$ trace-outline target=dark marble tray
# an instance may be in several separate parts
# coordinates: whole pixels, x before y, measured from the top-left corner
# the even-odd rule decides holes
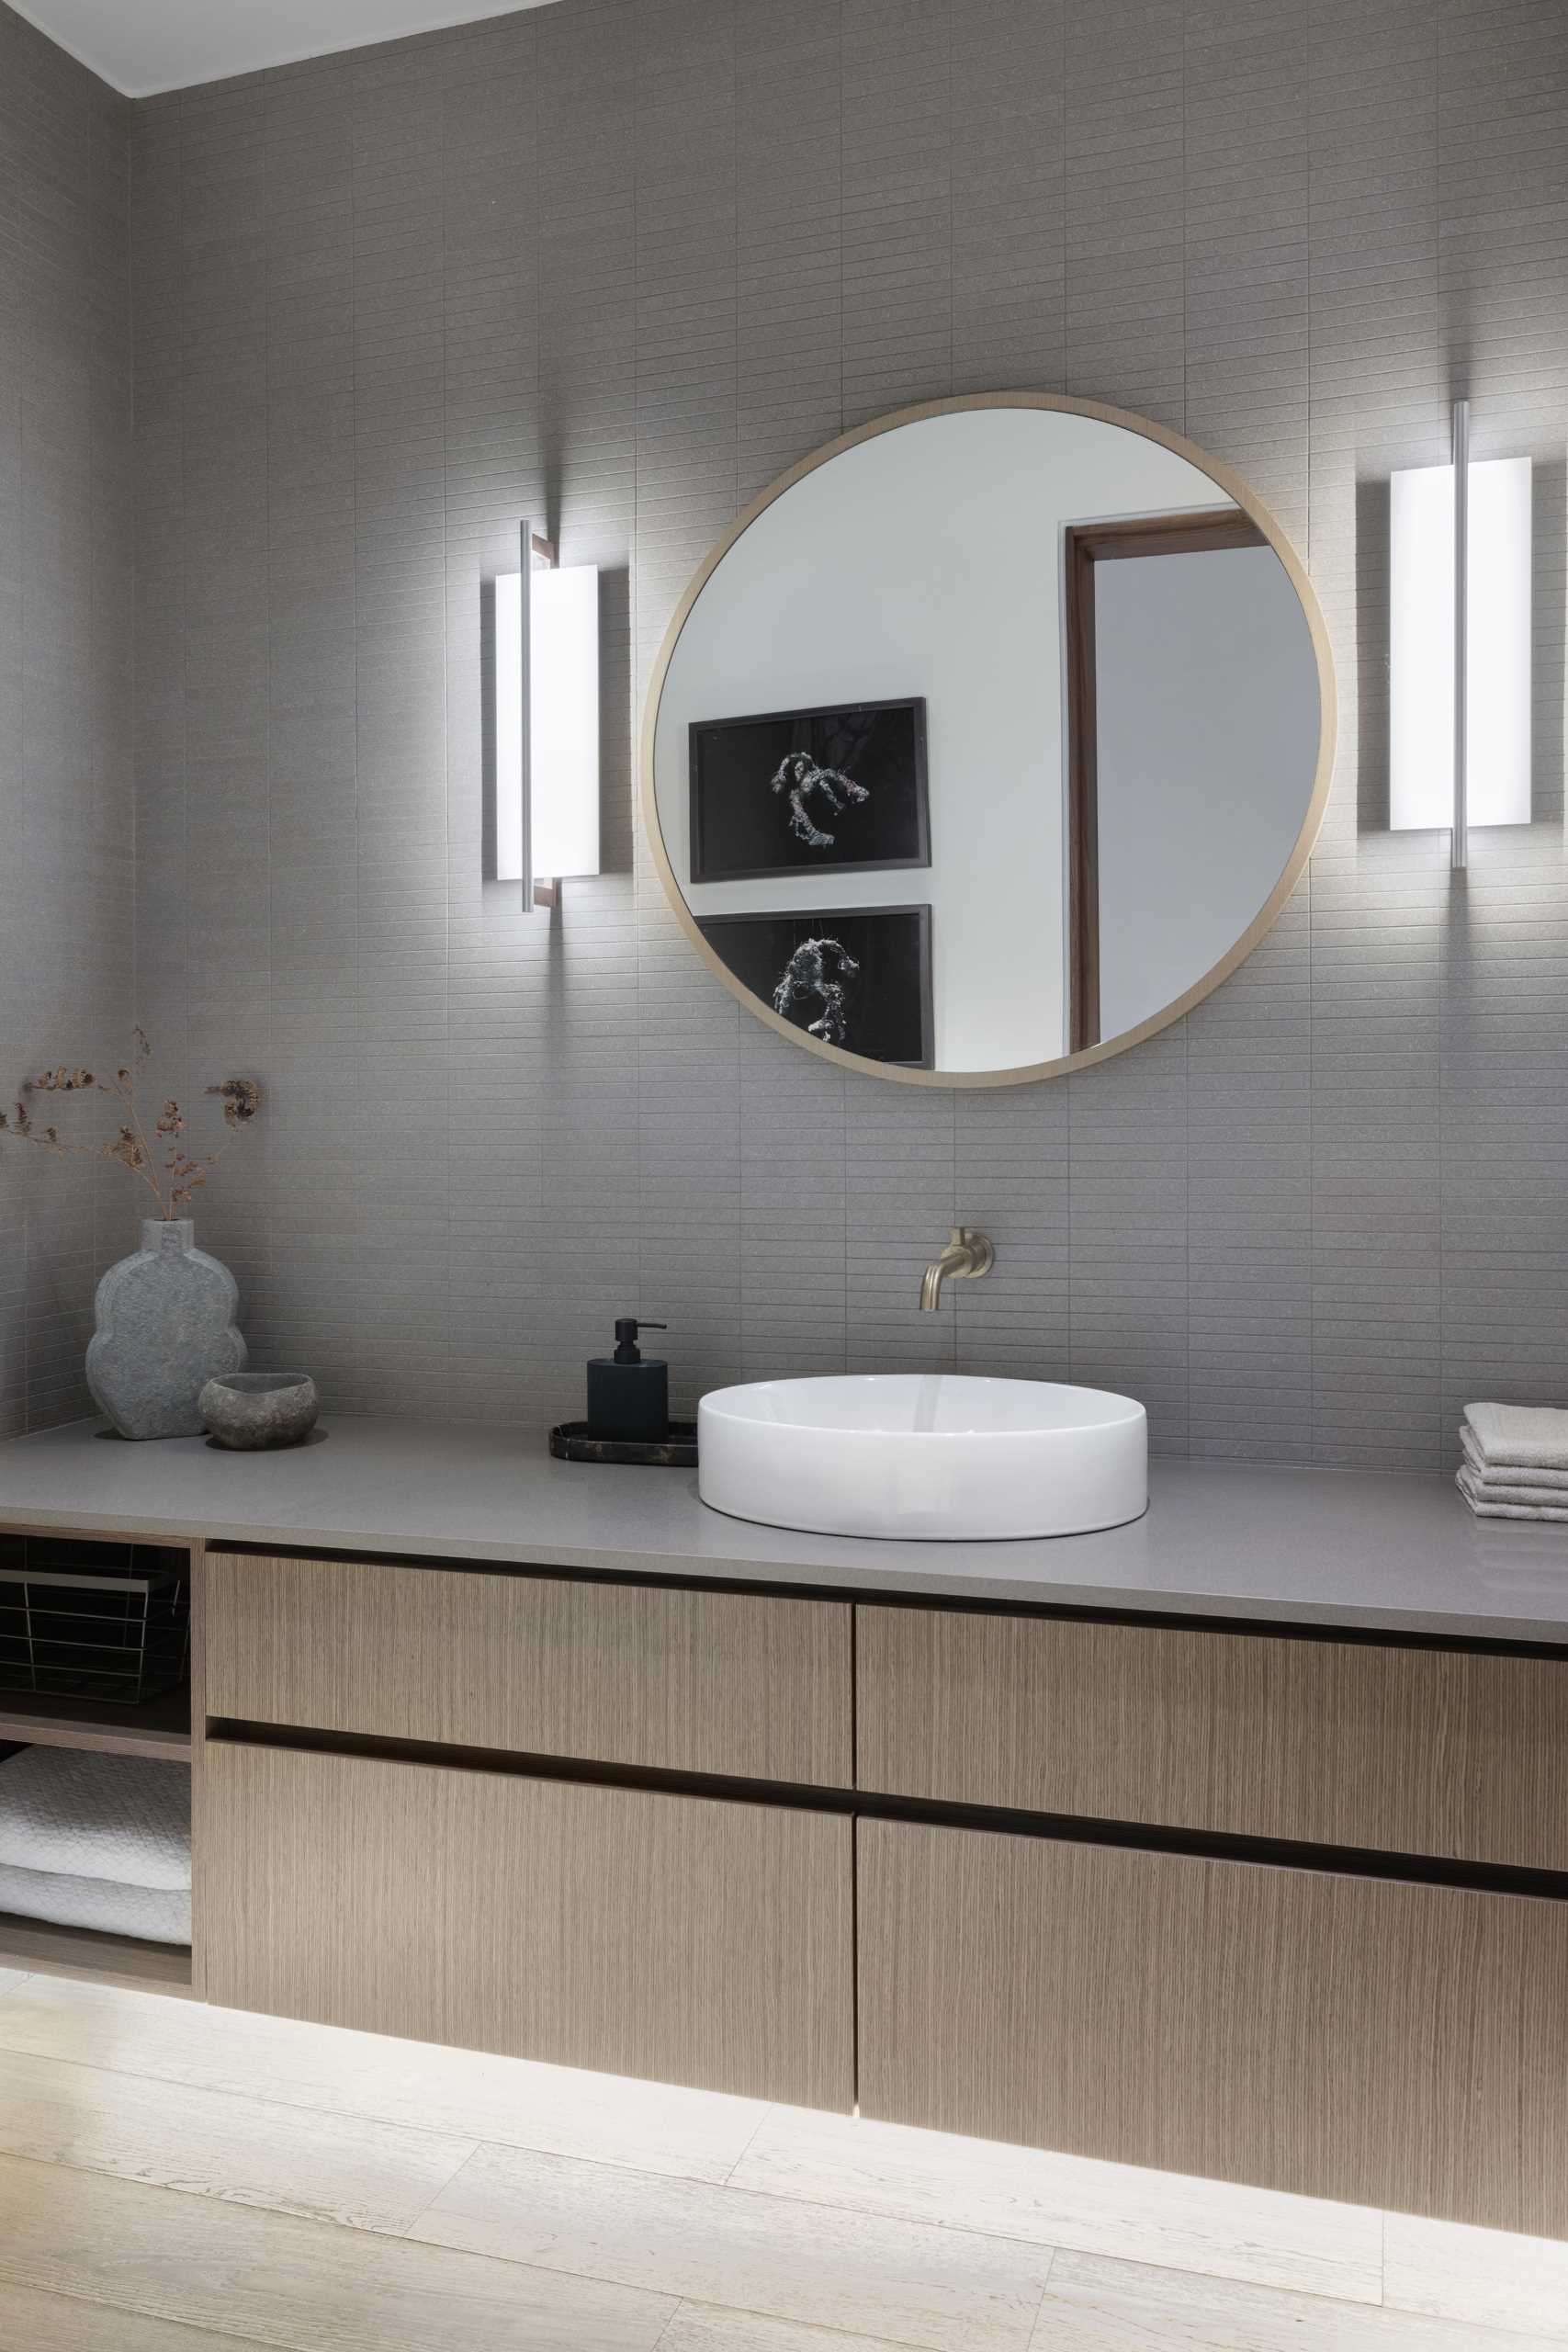
[[[671,1421],[669,1438],[661,1443],[596,1439],[589,1434],[587,1422],[559,1424],[549,1432],[549,1451],[555,1458],[583,1463],[692,1468],[697,1466],[697,1425],[694,1422]]]

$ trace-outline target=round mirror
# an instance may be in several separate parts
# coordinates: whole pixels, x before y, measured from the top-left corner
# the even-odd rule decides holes
[[[651,683],[642,745],[645,812],[666,888],[691,936],[724,982],[762,1018],[818,1053],[916,1082],[984,1085],[1047,1076],[1126,1048],[1190,1008],[1249,953],[1279,911],[1308,857],[1325,798],[1335,735],[1333,678],[1322,618],[1300,563],[1260,503],[1223,467],[1154,423],[1080,401],[1012,392],[944,401],[878,420],[809,458],[753,503],[699,571],[671,628]]]

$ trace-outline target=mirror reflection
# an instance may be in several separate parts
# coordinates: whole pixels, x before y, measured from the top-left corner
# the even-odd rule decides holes
[[[703,949],[753,1004],[815,1046],[875,1062],[892,1076],[1013,1077],[1133,1040],[1193,1002],[1258,936],[1305,859],[1326,780],[1331,684],[1311,591],[1263,514],[1157,428],[1020,394],[885,421],[815,461],[767,499],[703,576],[656,672],[648,742],[652,814],[668,886]]]

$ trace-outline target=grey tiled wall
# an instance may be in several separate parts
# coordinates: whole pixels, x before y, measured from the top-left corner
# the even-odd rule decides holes
[[[28,1069],[62,1057],[90,1062],[124,1054],[131,1015],[132,912],[130,369],[128,276],[128,148],[130,106],[0,5],[0,1101]],[[0,1141],[0,1437],[87,1409],[81,1371],[96,1270],[119,1253],[133,1205],[125,1174]]]
[[[1562,836],[1564,455],[1568,418],[1568,9],[1540,0],[564,0],[507,19],[139,104],[132,156],[138,519],[138,1001],[173,1079],[254,1068],[272,1090],[265,1130],[211,1193],[202,1228],[242,1275],[257,1357],[311,1367],[335,1406],[546,1421],[576,1408],[581,1363],[619,1309],[666,1317],[682,1396],[730,1376],[848,1366],[949,1365],[1110,1382],[1145,1397],[1165,1451],[1436,1467],[1468,1394],[1568,1398],[1568,911]],[[642,684],[685,576],[741,500],[840,426],[921,395],[1025,383],[1108,398],[1179,427],[1247,473],[1304,550],[1329,616],[1346,707],[1334,803],[1310,876],[1268,944],[1201,1012],[1144,1049],[1066,1084],[953,1095],[839,1076],[766,1035],[698,968],[667,912],[632,820],[630,738]],[[1384,548],[1388,470],[1444,457],[1449,401],[1471,392],[1480,449],[1537,458],[1538,823],[1478,838],[1468,880],[1450,878],[1443,840],[1385,832]],[[605,567],[606,875],[529,922],[479,873],[479,584],[523,511],[547,514],[568,558]],[[917,1272],[957,1216],[994,1234],[998,1272],[932,1319],[915,1312]]]

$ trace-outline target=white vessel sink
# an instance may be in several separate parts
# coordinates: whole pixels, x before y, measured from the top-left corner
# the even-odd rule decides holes
[[[1084,1532],[1139,1518],[1147,1506],[1147,1424],[1143,1406],[1108,1392],[1066,1385],[943,1374],[876,1374],[767,1382],[720,1389],[699,1405],[699,1490],[704,1502],[729,1515],[773,1525],[838,1535],[961,1540],[1019,1538]]]

